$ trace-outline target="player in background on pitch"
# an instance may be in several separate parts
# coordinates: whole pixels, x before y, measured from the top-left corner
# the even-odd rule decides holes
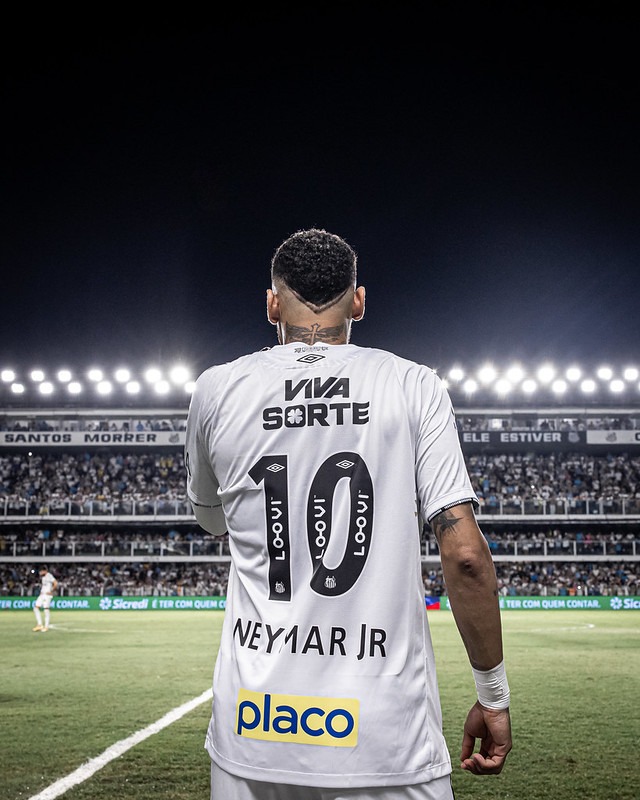
[[[434,657],[425,606],[420,547],[421,518],[430,524],[438,540],[452,610],[468,654],[478,693],[465,722],[460,766],[472,774],[499,774],[511,749],[510,696],[504,664],[496,576],[488,545],[477,524],[473,508],[477,501],[465,466],[450,398],[435,371],[389,352],[349,344],[351,325],[364,315],[365,291],[356,284],[356,254],[343,239],[321,229],[295,233],[275,251],[267,300],[268,319],[277,328],[279,345],[210,368],[198,378],[189,411],[186,436],[187,487],[198,523],[212,534],[229,533],[231,564],[222,637],[214,674],[213,712],[206,743],[212,762],[211,800],[452,800],[451,761],[443,734]]]
[[[37,624],[33,629],[34,632],[44,632],[48,631],[50,623],[50,607],[54,592],[58,586],[58,581],[48,570],[47,566],[43,565],[39,570],[41,585],[40,593],[35,603],[34,610]],[[44,610],[44,625],[43,622],[41,610]]]

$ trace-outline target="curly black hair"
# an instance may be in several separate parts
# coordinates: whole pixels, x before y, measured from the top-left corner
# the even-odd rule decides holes
[[[353,249],[340,237],[321,229],[313,229],[296,232],[282,243],[276,250],[271,263],[272,279],[280,279],[303,300],[316,306],[322,306],[339,297],[351,286],[355,286],[357,257]]]

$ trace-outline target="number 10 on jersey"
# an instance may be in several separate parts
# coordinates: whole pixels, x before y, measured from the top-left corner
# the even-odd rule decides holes
[[[373,526],[374,491],[368,466],[358,454],[351,452],[339,452],[326,459],[315,474],[308,492],[306,520],[306,538],[313,569],[310,587],[317,594],[329,597],[342,595],[352,588],[362,573],[370,550]],[[291,541],[289,525],[288,460],[286,455],[262,456],[248,473],[257,485],[263,484],[269,569],[269,596],[270,600],[291,601]],[[341,479],[348,479],[350,500],[348,531],[337,533],[347,537],[342,559],[336,567],[328,568],[323,561],[333,532],[333,509],[336,487]]]

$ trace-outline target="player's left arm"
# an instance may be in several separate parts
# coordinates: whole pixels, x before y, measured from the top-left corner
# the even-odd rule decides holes
[[[430,523],[439,545],[442,565],[450,605],[468,655],[479,689],[479,700],[471,709],[465,722],[461,758],[461,767],[475,774],[495,774],[501,771],[512,745],[509,705],[510,698],[504,670],[502,635],[496,576],[493,561],[486,541],[478,526],[471,503],[460,503],[435,515]],[[480,741],[479,752],[473,753],[476,740]]]

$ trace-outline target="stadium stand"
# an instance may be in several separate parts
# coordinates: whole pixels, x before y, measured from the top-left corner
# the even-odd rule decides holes
[[[183,446],[188,395],[175,402],[111,401],[82,405],[40,397],[25,401],[3,394],[0,416],[0,595],[31,595],[38,584],[30,570],[46,562],[58,578],[62,595],[224,595],[230,560],[227,538],[209,538],[196,524],[185,491]],[[479,500],[478,519],[494,556],[502,595],[638,595],[640,496],[640,402],[595,399],[588,404],[547,397],[543,406],[529,400],[505,406],[505,401],[484,393],[484,402],[471,405],[471,399],[453,385],[451,390],[463,450]],[[425,594],[436,596],[446,594],[436,543],[427,525],[421,539]]]

